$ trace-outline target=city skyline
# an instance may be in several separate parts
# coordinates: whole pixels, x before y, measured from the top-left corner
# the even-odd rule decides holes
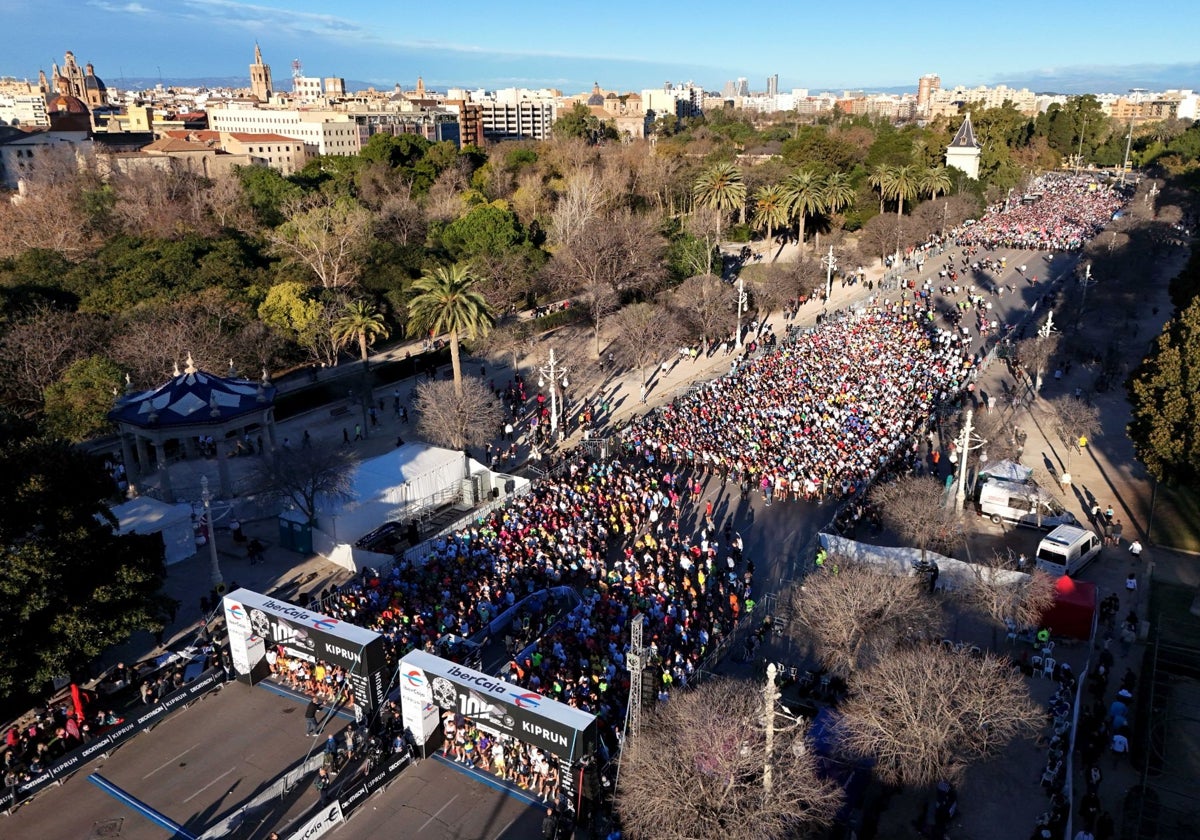
[[[937,72],[946,87],[1007,84],[1061,92],[1123,92],[1123,87],[1200,87],[1200,66],[1187,40],[1200,24],[1200,11],[1184,3],[1167,2],[1158,9],[1175,22],[1159,31],[1133,25],[1114,2],[1060,2],[1051,8],[1025,0],[1008,3],[1004,18],[1014,21],[1011,38],[994,37],[995,20],[963,24],[960,5],[941,0],[920,7],[923,12],[868,31],[849,31],[840,9],[780,10],[769,16],[744,17],[744,32],[730,17],[728,4],[704,0],[685,6],[648,7],[625,0],[613,0],[599,12],[528,0],[517,15],[495,16],[493,4],[464,0],[453,7],[454,17],[412,16],[380,2],[346,0],[330,15],[325,4],[305,0],[88,0],[46,26],[44,7],[28,0],[0,0],[0,16],[16,34],[0,60],[0,74],[32,79],[69,49],[112,84],[123,78],[243,77],[258,41],[280,87],[286,87],[291,60],[300,58],[307,76],[341,76],[381,86],[412,83],[419,74],[429,87],[554,87],[569,91],[585,89],[597,80],[606,88],[639,89],[690,80],[716,91],[728,80],[748,76],[751,90],[764,90],[768,75],[779,74],[779,89],[915,88],[919,75]],[[895,8],[878,0],[860,2],[855,20],[888,20]]]

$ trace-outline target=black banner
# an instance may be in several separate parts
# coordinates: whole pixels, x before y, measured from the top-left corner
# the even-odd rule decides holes
[[[369,795],[382,787],[392,780],[411,760],[411,755],[407,751],[387,756],[380,766],[373,768],[364,781],[341,793],[338,797],[338,801],[344,815],[348,815],[351,811],[363,804]]]
[[[153,725],[172,711],[225,682],[224,670],[218,667],[208,670],[191,682],[165,697],[158,703],[141,706],[127,714],[121,723],[113,725],[105,732],[86,744],[64,755],[37,776],[3,792],[0,796],[0,810],[8,810],[32,796],[50,783],[66,778],[95,757],[115,748],[136,734]]]

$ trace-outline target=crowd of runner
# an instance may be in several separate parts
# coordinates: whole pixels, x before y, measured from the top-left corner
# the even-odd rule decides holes
[[[745,483],[772,499],[812,499],[829,495],[845,497],[863,493],[874,474],[892,458],[905,439],[918,432],[934,405],[965,387],[971,364],[962,343],[949,333],[932,331],[918,321],[915,309],[899,303],[877,306],[872,311],[827,322],[820,328],[799,337],[795,343],[746,363],[734,374],[692,393],[630,428],[626,437],[646,458],[680,462]]]
[[[1033,179],[1024,196],[991,206],[981,220],[959,227],[951,233],[952,241],[961,246],[1004,247],[1035,250],[1066,251],[1079,249],[1090,239],[1099,233],[1127,201],[1120,191],[1096,180],[1093,176],[1061,173],[1049,173]]]

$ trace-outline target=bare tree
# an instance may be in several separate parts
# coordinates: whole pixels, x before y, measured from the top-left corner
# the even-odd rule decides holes
[[[169,158],[164,166],[140,166],[136,168],[114,170],[109,179],[109,184],[115,194],[114,218],[119,219],[126,231],[132,234],[153,236],[159,238],[175,238],[192,231],[205,232],[211,225],[208,219],[204,182],[201,177],[172,166]]]
[[[104,325],[100,320],[82,313],[74,313],[39,305],[23,319],[11,325],[0,339],[0,370],[3,374],[3,391],[13,400],[32,407],[40,407],[44,390],[60,378],[70,365],[99,350],[105,335]]]
[[[995,628],[1011,622],[1020,627],[1036,626],[1054,602],[1054,580],[1039,569],[1027,574],[1013,570],[1009,558],[994,551],[990,556],[985,555],[968,565],[973,578],[963,594],[966,604],[993,622]]]
[[[335,506],[354,500],[352,477],[356,463],[345,450],[314,447],[291,451],[283,450],[258,458],[250,472],[250,481],[254,492],[293,506],[306,516],[308,524],[316,523],[319,510],[323,505]]]
[[[407,194],[396,194],[385,197],[377,213],[375,231],[380,237],[401,245],[418,244],[424,241],[427,227],[424,214],[414,200]]]
[[[1080,450],[1095,436],[1101,431],[1098,408],[1078,398],[1069,395],[1059,397],[1049,401],[1053,414],[1053,428],[1066,449],[1066,470],[1070,470],[1072,453]]]
[[[856,678],[854,694],[842,707],[841,729],[846,747],[856,754],[876,759],[875,772],[888,784],[928,785],[942,779],[957,781],[970,763],[995,754],[1016,738],[1034,735],[1045,715],[1031,699],[1022,675],[1007,661],[987,655],[977,657],[965,652],[949,652],[939,646],[923,645],[896,651]]]
[[[720,840],[743,835],[752,825],[754,837],[769,840],[804,836],[831,823],[842,801],[843,791],[821,772],[805,731],[797,726],[775,731],[768,754],[764,722],[765,700],[761,691],[748,690],[744,682],[716,681],[673,694],[670,701],[648,716],[638,736],[625,747],[616,804],[623,823],[636,840]],[[764,785],[764,766],[771,764],[770,785]]]
[[[671,301],[689,338],[700,340],[706,351],[710,342],[731,334],[735,328],[737,291],[714,275],[708,274],[690,277],[672,292]]]
[[[467,210],[464,198],[467,182],[461,170],[453,166],[442,171],[427,194],[424,207],[426,219],[430,222],[449,222],[457,219]]]
[[[1018,461],[1022,453],[1022,448],[1018,440],[1015,425],[999,410],[973,414],[974,433],[987,442],[984,448],[970,451],[974,459],[986,452],[988,463],[1005,460]]]
[[[1058,351],[1061,338],[1060,334],[1052,334],[1048,336],[1037,335],[1024,339],[1017,344],[1016,350],[1019,363],[1031,379],[1033,396],[1039,395],[1047,366]]]
[[[435,445],[457,450],[464,450],[471,446],[482,446],[493,438],[504,417],[502,408],[490,389],[478,379],[468,378],[461,382],[461,394],[456,393],[453,382],[440,380],[423,382],[417,386],[415,409],[419,415],[417,430],[425,438]]]
[[[550,229],[552,241],[558,244],[565,244],[575,240],[593,220],[604,212],[607,200],[600,187],[598,175],[590,168],[576,172],[567,179],[566,186],[559,198],[552,213]]]
[[[506,359],[510,361],[514,372],[520,372],[520,357],[532,351],[535,342],[529,332],[527,322],[512,320],[502,326],[492,330],[472,349],[494,359]]]
[[[275,250],[286,260],[310,270],[324,289],[342,289],[354,283],[362,266],[362,256],[371,234],[372,214],[352,199],[318,194],[290,204],[286,209],[287,221],[267,234]]]
[[[616,362],[624,366],[638,369],[643,385],[648,383],[647,368],[658,364],[676,351],[679,338],[678,323],[669,310],[658,304],[640,302],[624,307],[613,318],[616,329],[613,345]]]
[[[927,549],[948,553],[963,540],[962,525],[952,507],[946,505],[945,487],[936,478],[907,475],[873,487],[870,494],[871,501],[879,506],[885,524],[907,543],[921,550],[921,559],[925,560]]]
[[[698,207],[685,220],[685,231],[703,243],[703,264],[687,265],[687,269],[694,275],[712,275],[714,271],[713,258],[719,243],[721,224],[721,213],[717,209],[709,207]],[[720,272],[721,266],[715,266]],[[690,251],[687,256],[693,256]]]
[[[564,292],[581,295],[589,308],[594,334],[596,356],[600,354],[600,333],[604,319],[619,305],[622,294],[636,291],[644,293],[652,291],[665,276],[662,260],[666,243],[651,219],[623,211],[611,217],[595,217],[583,226],[577,235],[557,251],[548,267],[551,276]]]
[[[871,218],[862,229],[859,235],[859,246],[865,252],[879,257],[881,264],[887,256],[897,251],[907,235],[907,217],[897,217],[889,212]]]
[[[84,156],[63,143],[60,147],[39,147],[30,168],[21,174],[21,191],[10,200],[0,201],[0,257],[15,256],[29,249],[47,249],[73,256],[84,254],[98,242],[96,220],[88,216],[84,195],[104,196],[103,188],[94,166],[94,155]]]
[[[809,576],[802,587],[792,590],[791,608],[807,639],[811,640],[823,665],[838,675],[847,676],[870,667],[889,656],[900,646],[929,638],[940,638],[943,620],[939,604],[925,594],[920,577],[892,575],[860,564],[849,564],[838,558],[826,559],[826,570]]]

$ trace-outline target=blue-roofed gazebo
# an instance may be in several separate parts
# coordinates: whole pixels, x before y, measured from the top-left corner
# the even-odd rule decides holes
[[[199,442],[211,439],[218,466],[221,495],[230,499],[233,495],[227,460],[252,427],[264,428],[271,449],[275,450],[274,404],[276,389],[269,381],[265,371],[260,382],[230,376],[222,377],[197,369],[189,353],[183,373],[176,368],[174,377],[153,390],[125,393],[107,416],[117,427],[127,472],[132,476],[160,471],[164,501],[175,502],[170,475],[169,445],[174,444],[188,457],[195,457],[203,449]]]

